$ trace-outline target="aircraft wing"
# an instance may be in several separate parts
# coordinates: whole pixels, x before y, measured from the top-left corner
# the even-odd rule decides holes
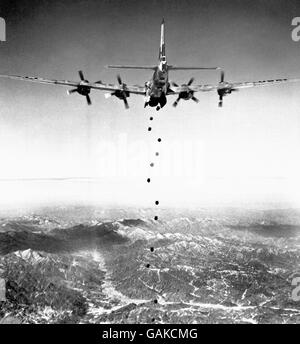
[[[116,84],[117,85],[111,84],[106,84],[101,82],[97,82],[91,83],[85,80],[80,81],[82,82],[76,81],[60,80],[40,78],[39,77],[25,76],[10,75],[0,74],[0,78],[7,78],[17,80],[26,81],[43,84],[49,84],[70,87],[75,87],[75,88],[79,87],[100,90],[113,92],[121,89],[120,85]],[[131,86],[129,85],[124,85],[125,89],[130,93],[135,94],[145,95],[145,87],[136,85]]]
[[[206,92],[213,91],[218,89],[218,85],[190,85],[192,86],[188,86],[189,90],[195,92]],[[187,86],[185,85],[179,86],[175,86],[171,85],[167,94],[168,95],[174,95],[178,94],[187,90]]]
[[[189,90],[195,92],[204,92],[215,91],[224,89],[233,90],[262,86],[268,86],[277,85],[281,84],[286,83],[300,82],[300,78],[288,79],[287,77],[282,79],[262,80],[250,82],[245,82],[221,83],[214,85],[192,85],[188,86]],[[182,85],[180,86],[170,86],[170,90],[167,95],[178,94],[187,90],[187,85]]]
[[[149,70],[154,70],[158,67],[156,66],[136,66],[130,65],[132,66],[124,65],[108,65],[107,68],[124,69],[132,69]]]
[[[79,86],[80,82],[76,82],[65,80],[55,80],[47,79],[36,77],[26,76],[8,75],[0,74],[0,78],[7,78],[11,79],[27,81],[39,83],[48,84],[54,84],[64,86],[69,86],[74,87]]]
[[[95,82],[97,83],[91,83],[86,86],[91,87],[91,89],[101,90],[112,91],[117,91],[121,89],[119,85],[117,83],[116,85],[112,84],[107,84],[101,83]],[[145,96],[146,94],[146,90],[144,86],[134,85],[125,85],[125,90],[132,94],[142,95]]]
[[[300,82],[300,78],[296,78],[292,79],[282,78],[284,79],[279,79],[263,80],[251,82],[242,82],[230,83],[230,86],[235,89],[252,88],[250,87],[265,86],[276,85],[284,83]]]

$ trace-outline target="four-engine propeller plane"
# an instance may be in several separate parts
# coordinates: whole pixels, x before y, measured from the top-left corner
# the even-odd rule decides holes
[[[173,91],[169,82],[169,70],[218,70],[218,67],[184,67],[169,65],[167,61],[165,45],[165,32],[164,19],[161,24],[161,32],[159,54],[159,61],[158,66],[125,66],[121,65],[117,66],[108,66],[108,68],[128,69],[147,70],[153,70],[154,72],[151,80],[145,83],[144,92],[145,98],[145,102],[144,107],[151,106],[149,107],[154,107],[158,110],[167,104],[166,96],[177,93]],[[198,101],[190,91],[187,95],[184,88],[180,93],[180,97],[184,99],[192,99],[197,102]],[[191,85],[194,79],[191,79],[187,86]],[[174,104],[178,105],[176,101]]]
[[[181,99],[186,100],[200,101],[193,95],[197,92],[203,92],[216,91],[219,97],[219,107],[223,106],[223,97],[231,93],[240,89],[261,86],[273,85],[292,82],[300,82],[300,78],[291,79],[283,78],[285,79],[266,80],[250,82],[238,82],[230,83],[225,81],[224,76],[224,71],[219,67],[185,67],[170,65],[167,62],[165,46],[165,38],[164,19],[161,25],[161,31],[159,55],[159,62],[157,66],[125,66],[121,65],[115,66],[107,66],[110,68],[148,70],[154,70],[152,78],[142,86],[135,85],[131,86],[124,83],[119,75],[117,76],[118,84],[106,84],[99,81],[90,83],[84,76],[82,71],[79,71],[80,81],[57,80],[26,76],[8,75],[0,74],[0,77],[33,82],[37,83],[59,85],[61,86],[74,87],[70,90],[68,90],[68,94],[77,93],[86,97],[88,106],[92,104],[90,97],[91,90],[110,91],[104,95],[107,97],[115,96],[124,102],[125,108],[129,107],[127,99],[131,94],[141,95],[145,97],[144,107],[154,107],[158,110],[165,106],[167,102],[167,96],[172,95],[177,95],[177,98],[173,104],[175,108]],[[192,78],[185,84],[179,85],[174,82],[169,82],[169,70],[221,70],[221,81],[216,85],[192,85],[194,78]]]

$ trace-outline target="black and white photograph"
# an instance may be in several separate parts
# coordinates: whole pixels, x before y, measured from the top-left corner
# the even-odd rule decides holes
[[[144,332],[148,339],[196,338],[197,333],[176,329],[175,325],[234,324],[300,324],[300,2],[296,0],[0,0],[0,324],[77,324],[112,325],[109,331],[102,331],[101,341],[123,339],[131,343],[143,335],[129,329],[135,325],[172,326],[172,332]],[[126,324],[127,333],[112,326]]]

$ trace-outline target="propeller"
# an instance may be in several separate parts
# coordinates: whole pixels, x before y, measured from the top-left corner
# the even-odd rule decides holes
[[[195,102],[198,103],[199,101],[194,95],[194,91],[190,89],[189,85],[190,86],[191,86],[194,80],[193,76],[186,84],[182,84],[181,86],[183,89],[184,90],[179,93],[178,97],[173,104],[174,107],[176,107],[181,99],[187,100],[191,99]],[[172,85],[175,87],[180,87],[174,82],[172,82]]]
[[[121,94],[121,98],[119,99],[123,99],[124,104],[126,109],[130,108],[129,107],[129,105],[127,101],[128,93],[127,91],[126,93],[126,84],[123,83],[121,78],[120,75],[117,75],[117,79],[121,89],[122,89],[122,90],[120,94]]]
[[[81,70],[78,72],[81,80],[84,81],[85,81],[85,79],[82,71]]]
[[[117,75],[117,79],[120,89],[113,91],[115,92],[110,93],[106,93],[105,96],[107,98],[112,97],[110,96],[115,96],[120,99],[123,100],[126,110],[127,109],[129,108],[129,105],[127,99],[128,98],[130,94],[125,83],[123,83],[121,78],[120,75]]]
[[[225,78],[225,73],[222,69],[221,74],[220,82],[223,83]]]
[[[75,88],[67,91],[69,95],[75,93],[77,93],[81,95],[86,97],[87,103],[88,105],[92,105],[92,103],[91,99],[89,95],[91,91],[91,88],[87,86],[84,85],[84,83],[89,83],[89,81],[84,78],[84,75],[82,71],[80,70],[78,73],[81,81],[79,85]]]
[[[219,95],[219,101],[218,106],[221,107],[223,106],[223,98],[225,93],[220,90],[218,93]],[[224,83],[225,77],[225,73],[222,69],[220,79],[220,83]]]
[[[176,107],[177,107],[178,104],[181,98],[178,96],[178,98],[174,101],[173,106]]]
[[[222,69],[221,73],[220,80],[217,92],[218,92],[219,97],[219,101],[218,106],[221,107],[223,106],[223,97],[234,92],[239,90],[235,88],[234,87],[232,84],[225,82],[225,73]]]
[[[193,77],[188,81],[187,86],[189,86],[193,83],[194,79]]]
[[[92,105],[91,99],[89,95],[86,95],[87,104],[90,105]]]

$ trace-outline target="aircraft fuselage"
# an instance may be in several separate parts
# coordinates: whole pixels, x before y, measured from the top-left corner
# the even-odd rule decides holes
[[[166,97],[169,86],[168,75],[168,71],[167,64],[161,61],[159,65],[155,70],[153,74],[152,79],[146,83],[146,101],[145,106],[149,105],[151,107],[156,107],[158,111],[161,108],[166,105],[167,101]]]
[[[167,101],[166,95],[169,87],[168,74],[168,66],[166,58],[165,44],[164,33],[164,19],[161,25],[161,32],[159,54],[159,64],[155,69],[151,80],[146,83],[146,97],[145,108],[148,104],[151,107],[156,107],[157,111],[161,108],[166,105]]]

